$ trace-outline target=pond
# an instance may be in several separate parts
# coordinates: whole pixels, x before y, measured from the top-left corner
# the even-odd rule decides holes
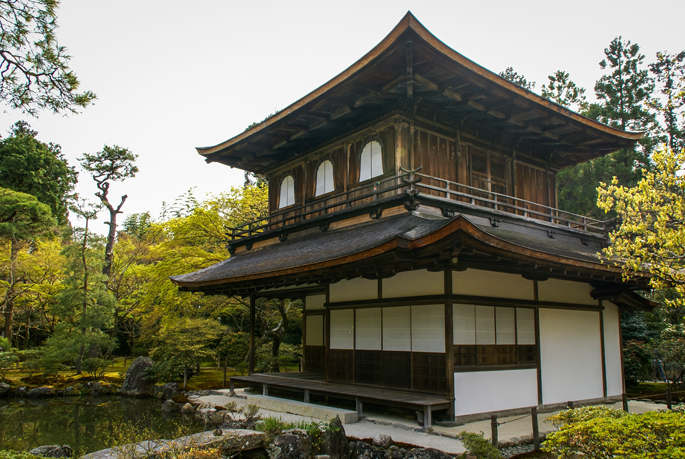
[[[52,444],[68,445],[73,449],[76,456],[107,448],[111,443],[114,437],[137,440],[125,431],[153,431],[160,438],[169,438],[180,432],[183,434],[203,431],[203,424],[175,413],[161,413],[162,402],[154,399],[133,398],[114,396],[101,397],[71,397],[44,399],[0,399],[0,450],[9,449],[26,451],[38,446]],[[138,429],[122,429],[126,424],[137,424],[142,427]]]

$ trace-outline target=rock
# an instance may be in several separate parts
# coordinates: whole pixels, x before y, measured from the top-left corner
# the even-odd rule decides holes
[[[136,358],[126,372],[126,378],[119,392],[126,395],[137,396],[148,396],[152,394],[154,386],[153,382],[144,379],[145,373],[148,368],[152,367],[153,361],[147,357],[141,356]]]
[[[290,429],[277,436],[267,449],[270,459],[290,459],[311,458],[313,454],[311,438],[304,430],[298,429]]]
[[[350,455],[346,433],[340,419],[337,415],[336,418],[330,422],[329,428],[321,435],[321,450],[322,454],[329,455],[331,459],[347,459]]]
[[[85,387],[88,392],[89,393],[94,396],[96,396],[101,393],[102,387],[101,383],[95,382],[89,382],[85,384]]]
[[[178,411],[178,407],[176,403],[171,400],[166,400],[163,404],[161,408],[162,413],[163,412],[174,412]]]
[[[356,448],[352,456],[361,459],[386,459],[386,451],[382,448],[368,444],[362,441],[357,441]]]
[[[73,450],[67,445],[45,445],[33,449],[28,452],[28,454],[45,457],[58,458],[67,458],[73,456]]]
[[[52,388],[48,387],[39,387],[31,390],[26,393],[26,397],[34,398],[50,396],[54,395],[54,391]]]
[[[174,402],[178,403],[182,403],[184,404],[189,402],[190,401],[188,397],[184,394],[180,394],[170,397]]]
[[[0,382],[0,396],[7,394],[10,391],[11,387],[10,385],[6,383]]]
[[[388,449],[392,444],[392,438],[388,435],[382,434],[373,438],[373,442],[372,440],[373,445],[377,446]]]
[[[451,459],[453,456],[439,450],[432,448],[414,448],[407,453],[404,457],[406,459]]]
[[[195,407],[189,403],[187,403],[182,406],[181,411],[182,414],[191,415],[195,413]]]
[[[195,411],[195,417],[206,424],[211,425],[220,425],[224,423],[224,418],[228,411],[218,411],[213,408],[200,408]]]
[[[162,393],[164,400],[171,399],[175,396],[180,394],[180,388],[178,383],[173,382],[169,382],[162,386]]]
[[[16,389],[17,396],[25,396],[27,392],[27,387],[25,386],[21,386]]]

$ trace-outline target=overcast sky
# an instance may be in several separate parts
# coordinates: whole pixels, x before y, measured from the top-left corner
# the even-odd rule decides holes
[[[682,0],[658,1],[444,1],[291,1],[63,0],[58,13],[58,40],[72,55],[71,65],[85,89],[94,91],[99,99],[79,115],[61,116],[43,112],[37,120],[7,109],[0,116],[0,133],[4,134],[18,119],[26,119],[39,134],[39,140],[60,144],[71,165],[85,152],[98,152],[105,144],[126,147],[138,155],[139,176],[111,188],[114,199],[126,192],[129,197],[124,207],[125,214],[148,211],[157,218],[163,201],[170,202],[193,186],[199,198],[243,184],[243,172],[220,164],[207,165],[193,147],[218,144],[242,132],[249,124],[291,104],[344,70],[380,42],[409,10],[440,40],[475,62],[497,73],[510,66],[541,86],[552,72],[562,68],[592,96],[594,83],[603,73],[597,63],[604,57],[603,50],[618,34],[639,44],[649,63],[657,51],[677,52],[685,49],[685,35],[681,24],[685,17],[685,4]],[[78,192],[89,197],[96,190],[89,176],[82,172]],[[101,222],[97,230],[106,231]]]

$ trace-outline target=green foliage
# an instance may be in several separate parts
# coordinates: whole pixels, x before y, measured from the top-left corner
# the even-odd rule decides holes
[[[9,450],[0,450],[0,459],[35,459],[39,456],[35,456],[26,452],[17,451]]]
[[[110,363],[109,359],[99,358],[88,358],[83,361],[82,369],[91,376],[96,377],[102,377],[103,373],[106,368]]]
[[[10,349],[10,344],[9,340],[1,336],[0,337],[0,351],[6,351]]]
[[[10,136],[0,141],[0,186],[5,188],[35,196],[41,202],[49,206],[54,216],[60,224],[67,223],[68,203],[77,179],[77,174],[73,167],[69,166],[58,145],[40,142],[36,138],[37,132],[31,130],[27,123],[20,121],[14,125]]]
[[[24,193],[14,191],[4,188],[0,188],[0,238],[7,238],[11,240],[24,240],[31,239],[50,228],[55,224],[48,206],[38,201],[35,196]]]
[[[549,81],[547,85],[543,85],[541,89],[541,95],[546,98],[562,106],[578,112],[587,110],[588,106],[585,95],[585,89],[578,86],[570,79],[569,73],[558,69],[554,74],[548,76]]]
[[[588,406],[562,411],[555,415],[549,417],[546,422],[548,422],[557,427],[561,427],[586,421],[597,418],[620,418],[628,415],[627,413],[621,410],[611,408],[601,405],[597,405],[595,406]]]
[[[70,57],[65,47],[58,45],[55,32],[57,27],[56,12],[59,2],[55,0],[1,0],[0,5],[0,26],[2,30],[0,37],[0,47],[3,51],[0,55],[0,66],[2,73],[0,80],[0,97],[11,107],[35,116],[39,110],[48,109],[56,113],[70,112],[74,113],[92,103],[96,96],[92,91],[78,92],[79,82],[76,76],[68,67]]]
[[[462,432],[459,436],[459,438],[462,442],[467,450],[463,455],[463,457],[474,456],[480,459],[500,459],[503,457],[500,451],[489,441],[484,438],[484,434],[482,432],[479,434],[467,432]]]
[[[532,91],[537,83],[534,82],[528,82],[524,75],[518,73],[514,71],[513,67],[509,67],[504,71],[500,72],[499,76],[525,89]]]
[[[658,52],[656,62],[649,65],[650,72],[654,78],[660,97],[651,97],[650,104],[657,112],[662,119],[658,132],[660,141],[665,143],[673,151],[679,151],[685,148],[685,124],[683,124],[683,117],[685,113],[685,50],[673,55],[666,52]]]
[[[7,371],[15,367],[19,360],[18,356],[14,350],[0,352],[0,379],[4,379]]]
[[[540,448],[562,459],[576,457],[609,459],[619,457],[640,459],[645,458],[685,458],[685,415],[677,412],[649,412],[641,415],[635,414],[619,414],[618,410],[600,409],[592,411],[585,411],[579,414],[564,412],[556,417],[560,430],[547,435],[546,440]]]
[[[623,350],[624,360],[624,376],[627,382],[632,385],[636,384],[641,381],[651,378],[652,374],[652,354],[650,346],[641,341],[627,340]]]
[[[139,238],[143,238],[150,229],[152,224],[152,219],[149,211],[142,213],[138,213],[130,214],[124,221],[122,225],[124,233]]]

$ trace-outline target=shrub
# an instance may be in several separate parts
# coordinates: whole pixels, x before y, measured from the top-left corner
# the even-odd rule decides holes
[[[83,370],[91,376],[96,377],[102,377],[106,368],[110,364],[109,360],[102,358],[89,358],[84,360],[82,366]]]
[[[0,459],[37,459],[37,456],[32,455],[25,452],[16,451],[10,450],[0,450]]]
[[[0,336],[0,352],[7,351],[11,348],[11,347],[10,343],[8,339]]]
[[[483,433],[478,434],[469,432],[462,432],[459,437],[468,451],[463,455],[464,457],[475,456],[479,459],[500,459],[503,457],[500,451],[489,441],[485,439]]]
[[[588,406],[562,411],[556,415],[547,418],[546,422],[550,423],[557,427],[561,427],[570,424],[575,424],[597,418],[619,418],[629,415],[624,411],[608,407],[601,405],[597,405],[595,406]]]
[[[652,458],[660,459],[675,458],[685,459],[685,415],[677,412],[649,412],[644,414],[618,415],[613,410],[607,409],[603,411],[597,410],[589,417],[587,412],[578,416],[564,412],[564,420],[559,431],[548,435],[541,449],[563,459],[579,456],[590,459],[621,458],[641,459]]]
[[[0,380],[5,378],[5,373],[9,370],[13,368],[19,360],[19,359],[14,351],[7,351],[3,352],[0,352]]]

